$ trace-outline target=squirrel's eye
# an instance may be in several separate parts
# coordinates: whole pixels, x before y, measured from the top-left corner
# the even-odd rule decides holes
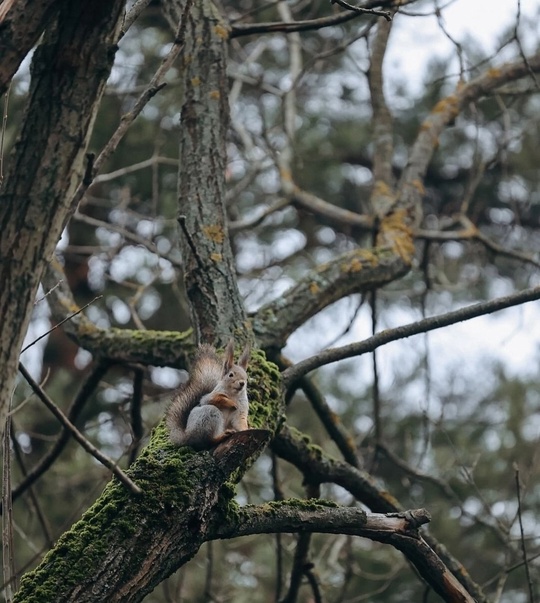
[[[234,372],[230,372],[228,376],[230,377],[228,378],[233,378],[234,376]]]

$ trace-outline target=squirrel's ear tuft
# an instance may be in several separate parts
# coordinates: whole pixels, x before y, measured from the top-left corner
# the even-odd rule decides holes
[[[234,364],[234,343],[233,339],[230,339],[225,349],[225,355],[223,367],[223,374],[225,375],[230,369]]]
[[[247,343],[238,361],[238,365],[244,369],[246,371],[250,358],[251,347],[249,343]]]

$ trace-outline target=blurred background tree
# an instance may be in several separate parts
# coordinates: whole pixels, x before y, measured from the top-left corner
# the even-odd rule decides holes
[[[538,285],[540,227],[538,37],[539,2],[512,3],[513,13],[489,48],[447,25],[446,16],[459,5],[465,20],[472,1],[441,5],[430,0],[360,4],[367,9],[384,8],[393,14],[391,25],[378,15],[356,13],[323,1],[220,2],[219,10],[229,24],[228,69],[231,124],[227,140],[226,206],[240,292],[255,320],[260,308],[278,298],[309,271],[349,250],[371,248],[428,117],[442,111],[452,94],[478,77],[498,77],[502,65],[512,60],[526,65],[521,77],[511,77],[467,102],[441,134],[421,186],[422,213],[411,221],[416,246],[410,269],[339,296],[283,341],[259,341],[281,368],[324,349],[364,339],[377,331]],[[540,388],[537,380],[539,307],[530,305],[439,332],[421,335],[316,371],[310,385],[293,393],[287,408],[287,423],[298,428],[333,457],[344,453],[332,434],[330,417],[312,410],[319,395],[346,428],[359,465],[407,508],[426,507],[434,517],[429,530],[460,561],[491,601],[531,601],[539,580],[537,510],[540,501],[538,455]],[[167,71],[166,86],[154,94],[97,175],[66,226],[55,250],[76,303],[97,327],[185,332],[191,324],[178,244],[177,191],[179,118],[185,94],[179,61]],[[188,601],[433,601],[438,598],[416,576],[403,556],[384,545],[343,535],[312,537],[298,594],[290,584],[297,537],[266,535],[204,545],[197,557],[144,599],[149,602]],[[185,375],[182,362],[124,362],[101,358],[97,350],[74,338],[67,324],[28,348],[20,358],[62,410],[79,403],[73,421],[93,443],[125,467],[132,461]],[[59,426],[21,378],[14,393],[13,438],[17,573],[34,566],[57,539],[96,498],[111,475],[70,439],[45,474],[23,490],[26,472],[42,463],[59,437]],[[145,89],[175,40],[160,1],[146,5],[122,38],[93,129],[89,149],[99,153]],[[238,487],[239,502],[259,503],[274,498],[307,496],[302,474],[272,448],[259,459]],[[10,88],[5,134],[5,156],[19,133],[30,77],[26,60]],[[25,346],[58,323],[49,309],[55,295],[45,286],[38,295]],[[355,498],[338,484],[323,484],[320,496],[351,506]],[[415,66],[401,40],[413,36],[431,60]]]

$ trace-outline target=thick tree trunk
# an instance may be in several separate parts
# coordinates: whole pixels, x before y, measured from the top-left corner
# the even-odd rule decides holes
[[[0,7],[0,55],[3,59],[0,63],[0,94],[4,93],[8,87],[11,80],[26,55],[36,43],[44,28],[58,13],[66,3],[66,0],[4,0]]]
[[[225,518],[235,511],[234,490],[223,485],[243,462],[264,446],[270,434],[262,429],[240,432],[218,447],[215,452],[194,454],[188,447],[179,450],[170,443],[164,425],[155,430],[152,440],[128,472],[143,492],[137,497],[115,481],[110,483],[97,501],[71,529],[65,533],[36,570],[25,575],[13,603],[36,603],[45,601],[59,603],[135,603],[140,601],[164,579],[195,555],[203,542],[214,536],[211,531],[216,517]]]
[[[193,3],[188,0],[169,0],[163,4],[166,17],[173,28],[185,21],[185,30],[182,73],[184,95],[181,113],[179,166],[178,203],[181,232],[180,241],[184,263],[184,279],[192,313],[192,323],[198,340],[223,344],[234,334],[241,339],[246,338],[249,328],[237,284],[234,261],[226,228],[225,195],[226,140],[229,124],[228,85],[226,74],[226,46],[228,39],[228,30],[213,3],[208,0]]]
[[[0,322],[2,326],[0,341],[0,426],[4,425],[9,401],[17,372],[18,357],[32,311],[35,295],[45,263],[49,260],[66,222],[75,190],[83,177],[84,157],[97,109],[114,57],[123,7],[122,0],[99,0],[95,2],[65,2],[59,17],[47,31],[33,58],[29,99],[20,136],[8,161],[8,173],[0,199]]]

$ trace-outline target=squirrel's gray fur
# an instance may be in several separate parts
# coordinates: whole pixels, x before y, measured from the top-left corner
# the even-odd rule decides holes
[[[213,447],[234,432],[248,429],[247,419],[249,407],[247,393],[247,376],[246,369],[249,361],[250,349],[247,345],[237,363],[234,365],[234,345],[231,340],[227,346],[224,359],[220,358],[213,346],[206,344],[200,345],[192,365],[189,380],[178,390],[167,412],[166,421],[172,442],[180,446],[188,445],[198,450]]]

